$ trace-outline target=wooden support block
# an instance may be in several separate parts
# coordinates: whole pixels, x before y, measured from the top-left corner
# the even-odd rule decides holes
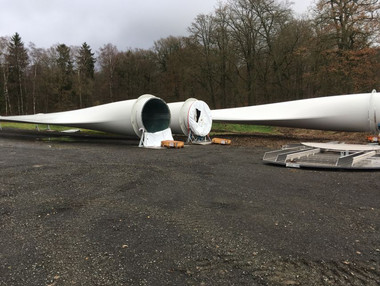
[[[174,148],[183,148],[184,146],[184,142],[180,141],[170,140],[164,140],[166,141],[161,141],[161,147]]]
[[[217,138],[213,138],[212,141],[213,144],[229,145],[231,144],[231,140],[229,139]]]

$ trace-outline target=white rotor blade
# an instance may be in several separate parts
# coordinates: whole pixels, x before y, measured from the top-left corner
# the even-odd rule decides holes
[[[213,122],[224,122],[261,125],[302,128],[324,130],[364,132],[379,133],[380,107],[380,93],[372,92],[373,93],[355,94],[315,98],[277,103],[245,107],[211,110]]]

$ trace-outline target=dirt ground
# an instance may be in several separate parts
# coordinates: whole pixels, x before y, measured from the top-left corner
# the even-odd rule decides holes
[[[187,146],[182,149],[157,150],[138,148],[136,140],[78,135],[74,137],[57,137],[47,134],[3,129],[0,133],[0,285],[266,285],[380,285],[380,172],[361,172],[290,169],[261,163],[263,154],[284,144],[311,141],[325,142],[333,140],[360,143],[366,142],[364,134],[351,134],[281,129],[278,135],[253,134],[245,135],[223,134],[234,141],[232,145]]]

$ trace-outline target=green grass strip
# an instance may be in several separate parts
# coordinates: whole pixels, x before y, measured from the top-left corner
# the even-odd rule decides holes
[[[212,128],[212,133],[218,133],[222,132],[225,133],[264,133],[273,134],[277,133],[277,131],[276,127],[268,126],[253,125],[245,124],[235,124],[217,123],[213,123]]]

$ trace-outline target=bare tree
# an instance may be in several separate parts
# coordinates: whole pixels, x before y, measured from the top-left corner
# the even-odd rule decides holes
[[[34,114],[36,113],[37,99],[37,84],[39,72],[39,69],[41,69],[42,62],[45,56],[44,50],[41,48],[37,48],[34,43],[30,43],[29,46],[29,51],[30,67],[31,71],[32,91],[32,109]]]
[[[106,74],[109,94],[109,99],[112,103],[114,100],[114,89],[115,71],[118,61],[118,56],[119,52],[116,46],[115,46],[111,44],[106,44],[101,48],[99,53],[98,60],[103,72]]]
[[[217,106],[216,91],[216,80],[215,76],[216,68],[216,52],[214,33],[216,29],[215,24],[215,17],[208,15],[201,14],[197,16],[195,20],[191,25],[189,30],[193,38],[201,47],[200,52],[203,60],[198,61],[200,72],[198,79],[202,86],[204,86],[207,91],[210,95],[211,101],[212,106]]]
[[[245,82],[246,104],[251,105],[255,104],[257,99],[257,93],[255,89],[255,83],[256,79],[255,68],[258,57],[258,46],[259,36],[258,32],[261,24],[258,15],[254,12],[253,5],[256,0],[229,0],[229,26],[231,30],[231,36],[235,45],[234,49],[236,50],[237,54],[240,58],[236,63],[236,69],[238,72],[241,79]]]
[[[186,57],[184,57],[184,53],[187,47],[186,46],[185,39],[182,37],[176,37],[170,36],[170,37],[158,40],[154,44],[153,52],[154,50],[161,74],[161,83],[165,85],[160,87],[165,95],[169,100],[184,100],[183,92],[185,73],[185,65]]]
[[[5,107],[5,115],[12,114],[12,107],[9,96],[8,87],[8,65],[6,59],[7,50],[9,39],[5,37],[0,37],[0,68],[2,72],[3,86],[3,91]]]
[[[331,41],[331,45],[335,45],[340,50],[351,50],[365,48],[372,45],[380,45],[380,0],[319,0],[314,11],[316,24],[320,33],[320,37]]]

